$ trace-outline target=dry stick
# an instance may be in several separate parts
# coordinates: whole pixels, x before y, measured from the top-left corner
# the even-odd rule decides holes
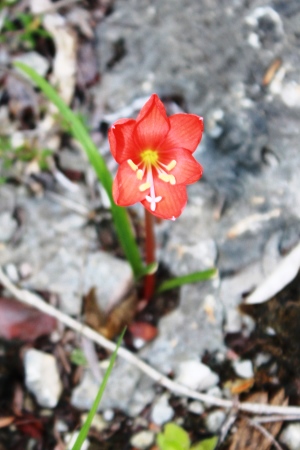
[[[61,0],[48,7],[38,13],[39,14],[45,14],[52,13],[60,9],[61,8],[70,6],[75,3],[77,3],[82,0]]]
[[[283,450],[282,448],[271,433],[258,423],[255,422],[255,420],[250,420],[249,418],[248,422],[251,426],[255,428],[266,438],[272,443],[277,450]]]
[[[295,420],[300,418],[300,407],[277,406],[252,403],[238,403],[234,401],[218,398],[214,396],[198,392],[179,384],[165,376],[141,360],[125,348],[120,347],[118,351],[118,355],[141,370],[153,380],[173,393],[195,399],[204,402],[208,404],[225,408],[234,408],[245,412],[262,415],[268,414],[295,415]],[[16,298],[20,301],[41,311],[55,318],[70,328],[90,339],[101,346],[110,351],[115,351],[116,344],[93,330],[46,303],[38,296],[26,290],[17,288],[9,279],[0,267],[0,283]]]

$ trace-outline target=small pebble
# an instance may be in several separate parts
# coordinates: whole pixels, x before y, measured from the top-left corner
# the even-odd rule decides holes
[[[79,434],[79,430],[78,432],[70,433],[66,434],[64,438],[64,440],[67,445],[67,446],[66,450],[72,450],[77,438]],[[87,439],[82,443],[81,448],[81,450],[88,450],[90,445],[89,439],[88,441]]]
[[[153,431],[147,430],[145,430],[138,433],[131,437],[130,442],[131,445],[136,448],[142,450],[147,448],[154,443],[154,440],[155,436]]]
[[[158,425],[162,425],[172,419],[174,415],[174,411],[172,407],[169,405],[167,396],[163,395],[155,404],[152,409],[151,414],[151,419],[154,423]]]
[[[206,419],[206,425],[209,432],[213,433],[217,433],[220,429],[226,417],[226,415],[224,411],[220,410],[216,410],[208,414],[208,415]]]
[[[62,385],[59,374],[56,361],[53,355],[33,349],[30,349],[25,352],[24,358],[25,382],[27,388],[36,398],[39,405],[48,408],[53,408],[57,405],[62,389]]]
[[[244,360],[242,361],[234,361],[233,363],[233,367],[235,371],[235,372],[239,377],[247,379],[250,378],[252,378],[254,375],[252,363],[250,360]]]
[[[287,446],[289,450],[299,450],[300,448],[300,423],[294,423],[286,426],[282,432],[280,436],[280,442],[281,442]]]
[[[11,263],[5,266],[5,271],[8,277],[13,283],[17,283],[19,280],[19,276],[18,271],[15,265]]]
[[[108,424],[106,420],[104,420],[103,416],[100,414],[95,414],[94,418],[93,419],[92,424],[91,426],[97,430],[99,432],[101,432],[108,428]],[[87,419],[88,415],[88,413],[85,413],[81,415],[81,424],[84,424]]]
[[[195,414],[200,415],[204,412],[204,408],[202,403],[198,401],[192,401],[188,406],[188,411]]]
[[[109,422],[113,420],[114,416],[114,411],[110,409],[106,409],[103,413],[103,417],[105,421]]]
[[[180,363],[177,371],[176,382],[177,382],[195,390],[206,390],[216,385],[219,381],[218,375],[211,371],[211,369],[207,366],[198,361],[191,360]]]

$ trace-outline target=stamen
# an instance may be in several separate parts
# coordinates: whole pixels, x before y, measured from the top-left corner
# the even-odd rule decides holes
[[[137,171],[138,170],[138,166],[135,164],[134,163],[131,159],[128,159],[127,162],[130,167],[133,171]]]
[[[176,184],[176,180],[174,175],[170,174],[169,177],[169,181],[171,185],[175,185]]]
[[[169,182],[170,180],[170,175],[169,175],[165,173],[159,173],[158,178],[162,180],[162,181]]]
[[[177,163],[176,160],[172,160],[166,167],[168,171],[170,171],[175,167]]]
[[[139,187],[140,192],[143,192],[151,187],[151,184],[148,182],[141,184]]]
[[[143,170],[139,169],[138,168],[137,174],[137,178],[138,180],[142,180],[144,174]]]

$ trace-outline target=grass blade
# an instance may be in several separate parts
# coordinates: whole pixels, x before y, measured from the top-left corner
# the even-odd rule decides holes
[[[126,257],[132,268],[134,274],[136,279],[144,273],[144,269],[138,247],[135,241],[127,213],[125,209],[118,206],[114,203],[112,196],[112,177],[103,158],[99,153],[97,148],[90,137],[85,127],[79,119],[65,103],[51,85],[31,68],[25,64],[20,62],[15,62],[14,65],[28,76],[43,92],[56,107],[68,124],[73,135],[80,143],[85,151],[91,164],[108,195],[111,203],[111,209],[115,227],[121,245]]]
[[[217,275],[217,270],[213,268],[214,269],[209,269],[205,271],[197,272],[192,273],[184,276],[173,278],[164,282],[158,287],[156,292],[160,293],[171,289],[179,287],[185,284],[195,283],[208,280]]]
[[[80,450],[83,443],[87,436],[92,423],[94,417],[96,413],[103,394],[108,380],[110,375],[113,368],[114,363],[116,359],[118,350],[122,341],[126,329],[125,327],[118,340],[116,348],[111,357],[110,360],[109,366],[106,371],[98,392],[91,409],[85,422],[82,427],[74,445],[73,444],[72,450]]]

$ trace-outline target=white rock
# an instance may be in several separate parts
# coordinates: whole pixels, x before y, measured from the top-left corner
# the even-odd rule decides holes
[[[255,366],[258,367],[259,367],[269,362],[271,358],[271,355],[267,353],[258,353],[255,358]]]
[[[200,415],[204,412],[204,407],[202,403],[198,401],[192,401],[188,406],[188,411],[189,411],[195,414]]]
[[[180,363],[177,369],[176,383],[177,382],[184,385],[194,390],[206,390],[216,385],[219,381],[218,375],[213,372],[209,367],[202,363],[194,360],[191,360]]]
[[[25,383],[28,390],[35,396],[38,403],[42,406],[48,408],[53,408],[57,405],[62,389],[62,385],[59,374],[55,358],[51,355],[34,349],[30,349],[25,352],[24,358],[25,376]]]
[[[131,437],[130,442],[131,445],[136,448],[142,450],[147,448],[154,443],[154,433],[149,430],[145,430],[138,433]]]
[[[11,263],[10,263],[5,266],[5,271],[7,275],[10,279],[12,282],[17,283],[19,280],[19,276],[18,271],[15,265]]]
[[[99,414],[95,414],[94,418],[93,419],[92,424],[91,426],[95,428],[98,432],[101,432],[105,430],[109,426],[108,422],[104,419],[103,415]],[[83,425],[86,421],[88,417],[88,413],[85,413],[81,415],[81,424]]]
[[[227,310],[226,315],[226,323],[224,328],[227,333],[236,333],[241,331],[242,325],[242,319],[241,315],[237,309],[238,308],[231,308]]]
[[[289,450],[299,450],[300,448],[300,423],[294,423],[286,426],[282,432],[280,436],[280,442],[281,442],[287,446]]]
[[[226,417],[226,413],[224,411],[220,410],[216,410],[208,414],[208,415],[206,419],[206,426],[208,430],[212,433],[215,433],[219,431]]]
[[[103,413],[103,418],[108,422],[112,421],[114,417],[114,411],[111,409],[106,409]]]
[[[234,361],[233,363],[233,367],[237,375],[242,378],[249,379],[247,378],[252,378],[254,375],[252,362],[249,360],[246,360],[242,361]]]
[[[286,104],[285,105],[291,108],[299,108],[300,106],[300,85],[295,82],[291,82],[285,84],[282,89],[281,94],[282,101]]]
[[[164,393],[154,405],[151,412],[151,419],[154,423],[158,425],[162,425],[167,422],[171,420],[174,415],[174,411],[172,407],[171,408],[168,402],[168,396]]]

